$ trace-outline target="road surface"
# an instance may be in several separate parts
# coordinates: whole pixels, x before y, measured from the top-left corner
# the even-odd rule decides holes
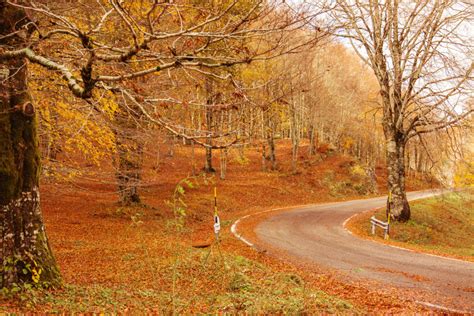
[[[260,243],[278,250],[282,250],[291,257],[321,266],[337,269],[349,277],[360,279],[372,279],[377,280],[376,284],[385,284],[402,289],[410,288],[419,291],[420,304],[433,304],[459,311],[474,312],[474,263],[413,252],[362,239],[351,234],[343,227],[343,223],[353,215],[371,209],[384,206],[386,202],[386,197],[300,207],[289,212],[284,212],[268,217],[256,226],[255,232]],[[409,200],[418,199],[434,195],[440,192],[431,191],[409,193]],[[417,296],[412,298],[417,302]],[[428,303],[426,297],[430,297]]]

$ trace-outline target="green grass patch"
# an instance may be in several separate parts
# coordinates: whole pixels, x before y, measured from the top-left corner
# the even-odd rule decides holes
[[[391,222],[391,240],[399,242],[417,249],[474,260],[474,191],[455,192],[410,203],[411,207],[411,219],[405,223]],[[368,219],[365,219],[364,222],[360,222],[364,231],[369,232],[370,230]],[[385,210],[379,210],[376,214],[377,218],[381,219],[385,218]]]

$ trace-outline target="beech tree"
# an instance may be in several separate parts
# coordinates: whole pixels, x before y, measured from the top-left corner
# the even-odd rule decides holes
[[[466,97],[472,93],[472,77],[473,63],[469,57],[472,52],[472,28],[468,28],[472,17],[472,9],[469,4],[457,0],[431,1],[424,0],[410,1],[389,0],[377,1],[353,1],[337,0],[332,15],[342,26],[339,35],[349,40],[357,53],[372,69],[378,81],[383,113],[382,123],[386,142],[386,157],[388,173],[388,189],[392,198],[387,204],[392,216],[398,221],[407,221],[410,217],[410,210],[405,191],[405,147],[409,139],[425,134],[458,126],[460,122],[471,114],[473,109],[465,103]]]
[[[35,106],[30,97],[28,85],[28,64],[33,63],[62,76],[64,84],[75,97],[85,99],[95,111],[103,111],[94,99],[98,91],[110,91],[122,97],[133,105],[133,110],[149,121],[185,138],[194,138],[187,129],[154,114],[152,105],[145,101],[139,90],[131,89],[126,83],[134,79],[179,69],[210,74],[212,69],[219,69],[294,52],[315,40],[310,32],[303,38],[293,39],[292,32],[303,27],[309,28],[307,16],[283,5],[261,0],[211,2],[125,1],[118,0],[100,1],[78,0],[73,5],[68,1],[47,1],[0,0],[0,232],[1,238],[0,255],[3,265],[0,275],[0,287],[10,288],[14,284],[28,283],[54,286],[60,284],[60,275],[49,246],[40,210],[39,186],[40,162],[36,129]],[[205,147],[207,143],[194,140]]]
[[[52,285],[57,285],[60,279],[58,270],[47,239],[40,208],[39,181],[40,160],[36,130],[35,108],[28,92],[27,73],[27,67],[25,58],[16,58],[1,61],[0,66],[1,71],[0,86],[0,234],[1,240],[0,257],[3,262],[0,277],[0,287],[9,287],[15,283],[29,282],[38,275],[45,281]],[[0,4],[0,46],[16,49],[27,45],[27,40],[18,34],[21,31],[27,32],[28,19],[24,11],[8,5],[3,0]]]

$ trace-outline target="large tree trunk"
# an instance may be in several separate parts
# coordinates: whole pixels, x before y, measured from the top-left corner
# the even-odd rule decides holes
[[[142,144],[138,143],[133,151],[118,144],[118,154],[119,158],[118,165],[117,177],[119,193],[119,201],[120,205],[127,206],[136,205],[141,203],[141,200],[138,189],[141,181],[141,176],[143,148]]]
[[[387,140],[386,152],[387,162],[389,198],[387,204],[387,209],[396,221],[407,222],[410,218],[410,209],[406,195],[405,186],[405,154],[404,156],[405,143],[401,136],[399,137],[395,136],[389,136]]]
[[[277,166],[276,161],[275,145],[274,134],[273,129],[272,131],[267,137],[267,141],[269,149],[269,159],[271,163],[271,168],[272,170],[276,170]]]
[[[212,165],[212,147],[206,147],[205,150],[205,164],[203,170],[207,173],[214,173],[215,171],[215,170]],[[208,143],[210,146],[212,145],[210,139]]]
[[[127,113],[117,113],[116,118],[116,126],[115,131],[117,152],[118,156],[116,177],[118,185],[119,201],[120,205],[129,206],[140,204],[141,200],[138,189],[140,185],[143,155],[143,143],[140,139],[135,120]]]
[[[60,274],[49,245],[40,208],[39,178],[40,167],[39,143],[37,138],[35,110],[28,92],[26,60],[20,59],[15,59],[4,62],[0,61],[0,241],[0,260],[3,261],[0,270],[0,288],[12,288],[14,284],[21,285],[26,283],[42,286],[58,286],[61,282]],[[4,0],[0,2],[0,45],[18,46],[26,44],[24,39],[18,35],[1,39],[5,35],[10,34],[20,28],[28,21],[24,11],[6,4]]]

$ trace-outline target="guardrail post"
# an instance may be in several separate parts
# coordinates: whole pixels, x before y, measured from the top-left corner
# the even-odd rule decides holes
[[[390,222],[384,222],[380,220],[379,220],[374,216],[373,215],[370,219],[371,225],[371,231],[372,235],[375,235],[376,229],[376,225],[384,230],[384,239],[388,239],[389,237],[390,226]]]

